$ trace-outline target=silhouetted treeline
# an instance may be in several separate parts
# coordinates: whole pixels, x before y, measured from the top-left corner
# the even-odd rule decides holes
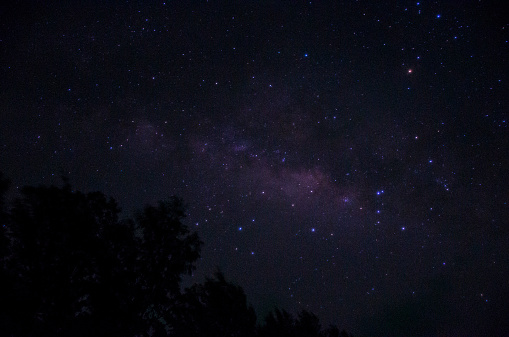
[[[85,194],[73,190],[68,183],[61,187],[26,187],[21,190],[21,197],[7,204],[4,199],[9,183],[0,173],[0,223],[2,230],[0,239],[1,277],[3,285],[0,289],[0,332],[6,336],[275,336],[294,336],[349,337],[334,326],[323,330],[315,314],[304,311],[295,317],[283,310],[276,309],[266,319],[264,324],[258,325],[255,312],[248,304],[243,289],[226,281],[224,275],[219,272],[212,278],[181,291],[180,284],[182,276],[191,274],[200,255],[201,242],[196,233],[191,233],[182,222],[186,210],[181,199],[174,197],[155,206],[147,206],[131,219],[120,220],[118,203],[99,192]]]

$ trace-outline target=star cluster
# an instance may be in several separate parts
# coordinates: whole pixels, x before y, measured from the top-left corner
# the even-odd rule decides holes
[[[509,328],[505,322],[509,263],[506,252],[508,246],[507,103],[508,20],[496,8],[480,2],[412,2],[404,6],[381,2],[248,2],[228,5],[208,2],[114,2],[106,4],[70,4],[66,6],[36,2],[25,8],[13,6],[2,13],[1,33],[0,168],[16,187],[28,184],[58,184],[63,173],[78,190],[101,190],[117,199],[128,215],[142,205],[177,194],[189,203],[187,223],[206,242],[197,271],[189,283],[201,280],[217,267],[243,287],[260,316],[277,305],[293,312],[304,309],[314,311],[325,325],[333,323],[364,335],[431,335],[437,331],[482,336],[481,330],[502,336]]]

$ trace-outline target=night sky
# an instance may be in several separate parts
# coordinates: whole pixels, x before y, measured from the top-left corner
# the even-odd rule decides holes
[[[61,175],[67,176],[74,188],[85,192],[99,190],[117,199],[126,217],[143,206],[178,194],[189,206],[185,222],[205,242],[195,275],[185,283],[200,282],[219,267],[230,281],[242,286],[260,319],[276,305],[293,313],[305,309],[316,313],[324,327],[332,323],[354,334],[370,336],[509,335],[509,269],[508,98],[509,14],[494,4],[477,1],[394,2],[372,1],[237,1],[236,6],[212,1],[139,1],[68,2],[35,1],[0,9],[0,169],[12,182],[11,195],[23,185],[62,184]]]

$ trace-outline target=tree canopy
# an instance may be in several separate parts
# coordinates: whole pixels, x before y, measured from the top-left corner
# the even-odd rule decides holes
[[[74,191],[66,181],[63,187],[50,186],[24,187],[19,197],[6,206],[4,200],[9,184],[7,180],[0,175],[1,275],[4,285],[0,290],[0,329],[8,336],[256,336],[331,336],[348,337],[344,331],[341,335],[335,326],[322,331],[318,318],[305,310],[295,318],[286,311],[277,309],[267,316],[265,323],[258,324],[254,309],[250,306],[242,288],[227,281],[221,271],[201,284],[196,284],[182,291],[180,282],[183,276],[193,272],[203,244],[196,233],[191,233],[184,224],[185,206],[181,199],[173,197],[154,206],[146,206],[132,218],[119,220],[120,209],[116,201],[100,192],[85,193]]]

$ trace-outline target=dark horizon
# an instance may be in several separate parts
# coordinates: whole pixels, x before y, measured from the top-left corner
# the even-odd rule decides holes
[[[506,251],[509,246],[507,100],[509,21],[497,5],[486,2],[412,2],[404,6],[380,1],[283,3],[268,1],[227,5],[208,1],[185,4],[169,2],[118,2],[56,5],[36,1],[27,6],[16,2],[0,13],[0,86],[0,170],[11,182],[11,195],[24,185],[62,185],[61,175],[67,176],[72,187],[84,192],[100,191],[116,199],[127,217],[143,207],[176,194],[188,204],[188,215],[183,222],[205,242],[194,276],[183,283],[201,282],[219,267],[228,279],[241,286],[261,318],[276,305],[294,314],[306,309],[316,314],[324,327],[332,323],[356,336],[463,334],[503,336],[509,333],[507,314],[509,263]]]

